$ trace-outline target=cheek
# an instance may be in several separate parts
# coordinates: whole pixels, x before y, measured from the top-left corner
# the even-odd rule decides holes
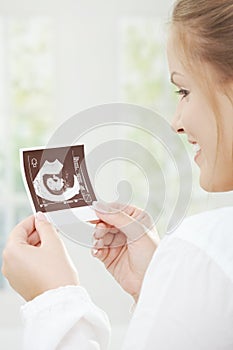
[[[197,99],[193,98],[184,106],[185,122],[187,129],[192,130],[200,141],[205,141],[216,140],[217,136],[217,129],[215,117],[212,111],[206,103],[197,98]]]
[[[205,131],[205,127],[203,128],[204,124],[205,124],[203,116],[203,113],[201,109],[195,101],[194,99],[190,99],[188,102],[184,101],[180,102],[182,103],[182,120],[184,128],[187,134],[189,134],[198,141],[200,140],[200,135],[201,135],[206,132]]]

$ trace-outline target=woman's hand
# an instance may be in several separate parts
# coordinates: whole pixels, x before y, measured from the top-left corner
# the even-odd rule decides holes
[[[101,221],[96,226],[94,237],[96,241],[92,250],[92,254],[99,259],[105,264],[106,269],[110,272],[125,291],[132,295],[136,302],[138,298],[145,273],[153,255],[159,243],[160,239],[152,220],[149,215],[140,209],[131,206],[127,206],[117,203],[112,203],[106,206],[98,202],[93,205],[97,215]]]
[[[32,215],[17,225],[11,233],[3,253],[3,258],[2,273],[8,280],[11,286],[27,301],[31,300],[40,294],[48,290],[67,285],[79,285],[78,276],[76,271],[69,258],[65,248],[56,230],[46,219],[42,213],[38,213],[36,219]]]

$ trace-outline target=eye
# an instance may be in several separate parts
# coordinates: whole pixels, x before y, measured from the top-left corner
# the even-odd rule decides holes
[[[182,99],[188,96],[190,92],[187,90],[182,88],[179,90],[174,92],[177,94],[183,97],[182,98]]]

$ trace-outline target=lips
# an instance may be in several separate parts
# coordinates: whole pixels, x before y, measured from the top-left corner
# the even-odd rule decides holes
[[[192,144],[193,145],[193,149],[195,153],[195,157],[194,160],[196,160],[196,158],[200,155],[201,151],[201,147],[200,146],[196,141],[189,139],[188,138],[188,142]]]
[[[196,153],[200,151],[201,149],[200,145],[196,143],[194,145],[193,143],[193,148],[195,152]]]

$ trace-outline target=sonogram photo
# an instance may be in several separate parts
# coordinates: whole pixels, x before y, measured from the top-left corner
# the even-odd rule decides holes
[[[37,211],[48,212],[90,205],[96,198],[93,191],[86,167],[84,153],[84,145],[76,145],[76,146],[41,149],[22,150],[21,157],[25,180],[31,198],[36,212]]]

